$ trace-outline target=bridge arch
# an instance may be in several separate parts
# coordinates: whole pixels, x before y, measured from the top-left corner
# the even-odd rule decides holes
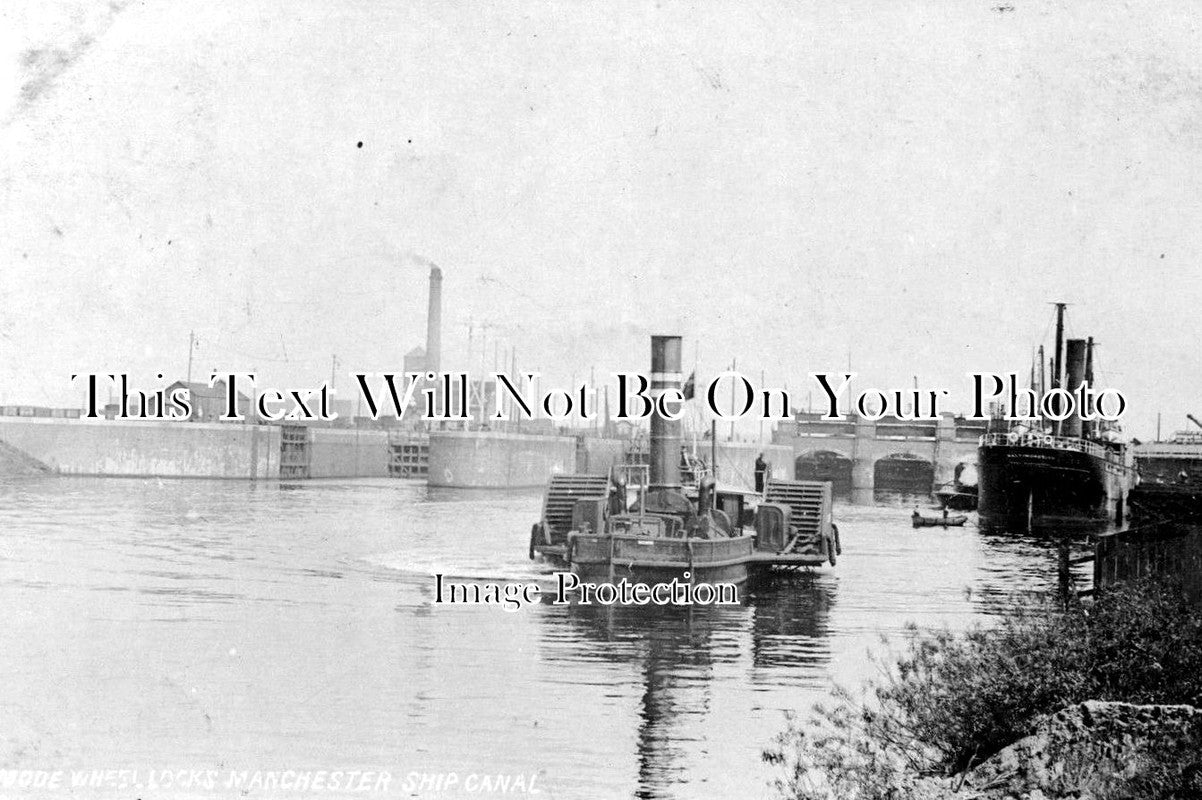
[[[873,485],[876,492],[899,492],[909,494],[929,494],[934,487],[935,465],[928,458],[909,452],[889,453],[876,461],[873,466]]]
[[[853,461],[847,455],[830,450],[815,449],[802,452],[795,459],[795,476],[797,480],[826,481],[832,483],[832,494],[845,496],[850,495],[853,487]]]

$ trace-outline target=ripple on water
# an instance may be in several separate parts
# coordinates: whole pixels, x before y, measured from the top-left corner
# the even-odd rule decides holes
[[[402,481],[325,481],[281,486],[225,482],[38,479],[0,483],[0,599],[13,622],[0,631],[9,679],[0,684],[0,707],[23,708],[24,697],[42,697],[37,714],[76,725],[38,727],[41,746],[72,754],[82,762],[199,768],[216,763],[266,769],[282,764],[467,772],[539,772],[550,796],[742,797],[763,795],[771,775],[758,753],[782,727],[784,709],[801,709],[828,697],[832,680],[854,685],[874,671],[867,656],[885,634],[896,642],[908,622],[955,628],[992,619],[1016,591],[1054,585],[1056,554],[1043,542],[982,534],[973,527],[914,531],[909,524],[910,506],[835,506],[844,551],[837,567],[749,584],[738,606],[726,608],[610,608],[536,604],[519,612],[433,605],[432,575],[461,579],[551,582],[551,568],[526,560],[527,536],[541,508],[541,493],[455,492]],[[0,764],[16,757],[0,743]]]

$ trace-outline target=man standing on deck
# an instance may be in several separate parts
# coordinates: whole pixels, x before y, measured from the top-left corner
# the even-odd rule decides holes
[[[762,494],[764,490],[765,481],[768,470],[768,465],[761,452],[757,457],[754,467],[755,469],[755,491]]]

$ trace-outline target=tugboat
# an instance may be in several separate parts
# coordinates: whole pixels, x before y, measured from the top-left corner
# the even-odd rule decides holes
[[[620,581],[742,584],[758,569],[794,569],[835,563],[840,550],[837,529],[831,521],[831,495],[829,483],[770,480],[763,495],[739,490],[719,490],[712,476],[702,479],[695,498],[688,497],[682,485],[680,462],[681,422],[651,414],[649,465],[619,465],[608,475],[553,476],[548,488],[540,521],[532,528],[528,555],[566,565],[584,581],[615,583]],[[656,397],[680,386],[681,337],[652,336],[650,395]],[[755,525],[749,529],[742,523],[749,517]]]
[[[1029,530],[1081,526],[1098,526],[1123,519],[1124,504],[1137,479],[1130,450],[1119,438],[1117,430],[1102,423],[1084,421],[1078,412],[1059,422],[1039,421],[1033,424],[1017,423],[1004,430],[994,430],[980,438],[978,454],[979,490],[978,508],[981,523],[987,527]],[[1055,356],[1052,371],[1052,390],[1063,388],[1075,393],[1083,382],[1093,385],[1093,340],[1071,339],[1064,343],[1064,303],[1057,303]],[[1068,364],[1062,370],[1062,355]],[[1040,385],[1043,373],[1041,356]]]

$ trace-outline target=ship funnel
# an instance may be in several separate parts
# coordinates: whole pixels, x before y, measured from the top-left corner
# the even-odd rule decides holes
[[[1069,339],[1066,344],[1066,379],[1064,388],[1070,392],[1075,394],[1085,379],[1087,342],[1083,339]],[[1081,437],[1083,430],[1081,413],[1082,409],[1074,406],[1073,413],[1063,421],[1061,431],[1062,435],[1068,437]]]
[[[649,483],[652,488],[681,488],[680,460],[681,456],[681,421],[662,418],[657,411],[653,411],[650,421],[650,470]],[[681,372],[682,340],[677,336],[653,336],[651,342],[651,356],[650,397],[656,401],[668,389],[680,389],[682,378]]]
[[[440,371],[441,308],[441,293],[442,273],[439,267],[432,264],[429,276],[429,290],[427,324],[426,357],[426,370],[436,373]]]

